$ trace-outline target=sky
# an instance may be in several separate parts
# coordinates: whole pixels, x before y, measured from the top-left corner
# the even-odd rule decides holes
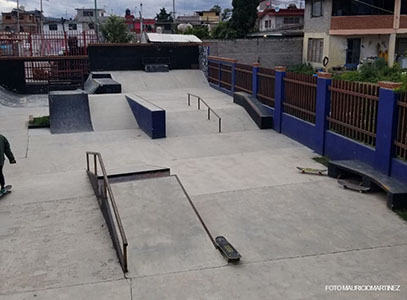
[[[94,0],[43,0],[43,8],[45,16],[60,17],[73,17],[75,14],[75,8],[94,8]],[[232,0],[176,0],[176,10],[177,14],[188,14],[194,11],[210,9],[213,5],[217,4],[224,8],[231,7]],[[125,8],[129,8],[134,13],[138,13],[140,1],[118,0],[97,0],[98,6],[100,8],[104,8],[109,14],[124,15]],[[154,17],[161,7],[165,7],[169,12],[172,11],[172,0],[142,0],[143,6],[143,16],[147,17]],[[40,0],[21,0],[18,2],[27,10],[40,9]],[[0,11],[10,11],[11,9],[16,7],[16,0],[0,0]],[[289,1],[291,0],[283,0],[279,2]]]

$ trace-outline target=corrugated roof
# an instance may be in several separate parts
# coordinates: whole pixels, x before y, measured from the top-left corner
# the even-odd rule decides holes
[[[154,43],[202,43],[202,41],[194,35],[189,35],[173,34],[169,34],[149,33],[145,33],[147,36],[148,41]]]

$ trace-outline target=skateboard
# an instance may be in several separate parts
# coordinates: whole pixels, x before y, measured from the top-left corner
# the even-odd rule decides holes
[[[298,170],[303,174],[308,174],[315,175],[326,176],[327,174],[327,170],[317,169],[307,168],[297,167]]]
[[[338,180],[338,184],[344,189],[347,189],[363,193],[369,192],[372,189],[369,187],[365,187],[361,185],[363,183],[357,184],[351,181],[343,180]]]
[[[222,236],[218,236],[215,240],[218,248],[224,257],[228,262],[236,262],[240,261],[241,256],[237,250],[228,242],[226,238]]]
[[[7,185],[6,187],[5,185],[6,193],[5,194],[1,194],[0,197],[1,198],[11,193],[12,186],[11,185]]]

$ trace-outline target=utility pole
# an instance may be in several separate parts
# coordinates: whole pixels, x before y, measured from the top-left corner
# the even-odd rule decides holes
[[[95,0],[95,30],[96,34],[97,42],[99,42],[99,37],[98,22],[98,13],[97,4],[97,0]]]
[[[176,13],[176,9],[175,0],[173,0],[173,21],[175,24]]]
[[[20,20],[19,16],[20,18],[19,7],[19,0],[17,0],[17,27],[16,32],[19,33],[20,31]]]
[[[40,18],[40,28],[39,33],[42,33],[43,31],[43,0],[40,0],[40,15],[41,13]]]
[[[140,17],[140,41],[142,41],[143,37],[143,32],[144,30],[143,25],[144,27],[143,20],[143,16],[142,14],[143,12],[142,8],[143,10],[143,5],[144,4],[140,3],[140,9],[139,13]]]

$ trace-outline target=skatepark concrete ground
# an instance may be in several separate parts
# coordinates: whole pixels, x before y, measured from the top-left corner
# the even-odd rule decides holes
[[[154,76],[143,72],[118,72],[112,77],[123,84],[124,93],[134,93],[167,110],[167,139],[152,140],[142,132],[129,116],[120,97],[100,95],[100,103],[92,96],[91,104],[92,122],[96,124],[94,132],[52,135],[46,130],[27,130],[28,115],[48,115],[48,109],[40,97],[26,105],[18,100],[19,105],[0,105],[0,132],[10,140],[18,165],[5,165],[6,182],[13,185],[13,193],[0,200],[0,300],[43,299],[363,299],[407,299],[407,224],[387,208],[384,194],[362,194],[340,189],[335,180],[325,177],[301,175],[295,167],[322,167],[311,159],[317,155],[300,144],[272,130],[259,130],[242,108],[233,104],[232,98],[210,88],[199,71],[178,71],[167,74],[174,82],[159,84],[160,89],[149,85],[152,80],[168,82],[169,78],[162,74]],[[113,188],[129,241],[129,273],[123,275],[103,217],[86,174],[86,151],[100,151],[108,169],[137,167],[151,165],[171,168],[171,173],[178,175],[213,235],[224,235],[243,254],[240,264],[229,266],[211,243],[186,199],[171,177],[116,184]],[[187,106],[187,92],[197,94],[206,100],[223,118],[224,133],[218,134],[216,120],[206,121],[206,111],[197,111],[196,102]],[[327,292],[325,285],[383,285],[401,285],[399,292]],[[111,117],[124,114],[120,120]]]

